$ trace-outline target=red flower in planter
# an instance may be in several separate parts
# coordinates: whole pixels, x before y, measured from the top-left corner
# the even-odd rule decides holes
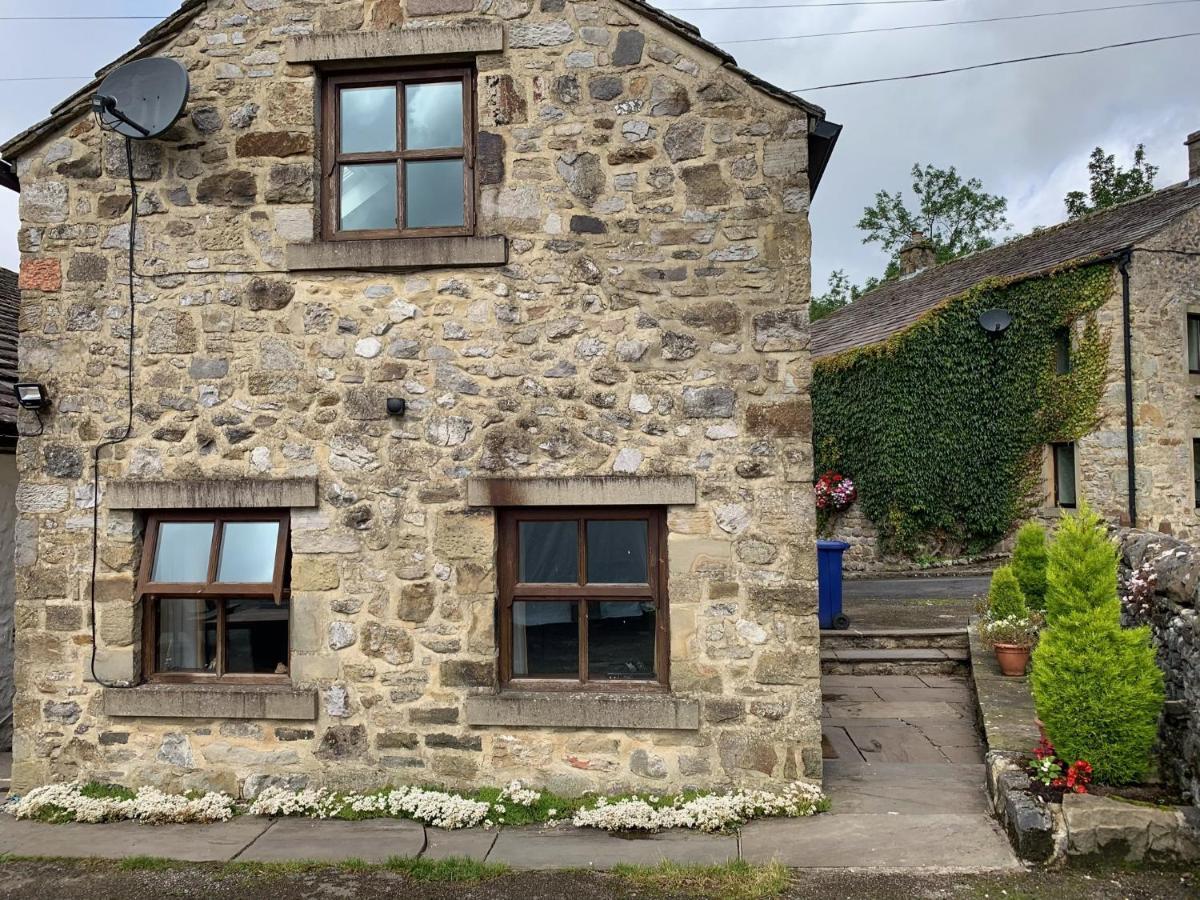
[[[857,497],[857,489],[852,479],[848,478],[837,472],[829,471],[822,475],[815,484],[816,505],[819,510],[845,510],[854,503]]]

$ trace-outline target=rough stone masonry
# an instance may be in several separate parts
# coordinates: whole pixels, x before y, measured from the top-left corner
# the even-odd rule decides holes
[[[100,679],[139,683],[144,666],[135,580],[146,506],[214,489],[249,507],[292,495],[274,483],[315,484],[311,502],[291,506],[290,689],[237,694],[188,685],[103,689],[90,674],[91,448],[121,433],[126,422],[128,190],[124,144],[79,109],[8,144],[22,183],[21,378],[45,383],[52,401],[43,436],[20,441],[15,790],[69,777],[251,795],[267,784],[369,787],[389,783],[497,784],[517,777],[563,791],[765,785],[821,775],[808,330],[810,278],[808,135],[821,112],[748,79],[687,31],[624,0],[214,0],[190,3],[142,49],[182,61],[193,84],[186,117],[161,140],[136,144],[138,210],[133,437],[103,455],[96,635]],[[696,502],[669,505],[670,693],[640,702],[602,699],[615,710],[611,725],[566,725],[596,700],[571,695],[535,720],[472,726],[468,698],[498,702],[494,509],[467,505],[467,478],[680,477],[695,485]],[[448,255],[436,266],[330,263],[319,240],[319,62],[291,62],[302,43],[341,35],[371,46],[450,48],[477,73],[477,237],[504,239],[502,261]],[[469,52],[472,37],[499,28],[501,48]],[[387,416],[387,397],[408,399],[404,418]]]

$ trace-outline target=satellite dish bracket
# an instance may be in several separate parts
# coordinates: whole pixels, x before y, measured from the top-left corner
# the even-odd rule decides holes
[[[137,130],[145,137],[150,136],[150,130],[136,122],[121,112],[114,97],[98,94],[93,99],[93,110],[98,114],[110,116]]]

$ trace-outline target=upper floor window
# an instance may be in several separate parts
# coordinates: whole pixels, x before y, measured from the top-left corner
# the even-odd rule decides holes
[[[158,512],[148,516],[137,597],[144,601],[144,651],[147,678],[160,681],[224,680],[250,682],[271,678],[286,679],[289,673],[289,612],[287,586],[289,518],[286,512],[239,511],[235,512]]]
[[[1187,320],[1188,363],[1190,374],[1200,374],[1200,314],[1188,313]]]
[[[1054,337],[1056,372],[1060,375],[1069,374],[1072,368],[1071,355],[1071,332],[1069,328],[1064,326],[1055,330]]]
[[[662,510],[570,509],[537,510],[517,509],[503,512],[500,525],[500,659],[502,684],[510,687],[564,689],[655,689],[667,684],[668,642],[665,582],[665,518]]]
[[[356,239],[461,235],[470,234],[474,225],[474,186],[473,163],[474,127],[473,78],[469,68],[381,71],[349,75],[332,75],[325,80],[324,113],[323,231],[325,239]]]

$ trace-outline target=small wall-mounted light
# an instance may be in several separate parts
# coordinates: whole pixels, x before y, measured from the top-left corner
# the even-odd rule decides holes
[[[19,383],[14,385],[13,389],[18,403],[22,408],[36,411],[43,409],[49,404],[44,386],[38,383]]]
[[[982,329],[991,337],[998,337],[1006,332],[1011,326],[1013,322],[1012,316],[1008,311],[1001,309],[992,309],[981,314],[978,321]]]
[[[402,398],[387,398],[387,411],[390,416],[403,417],[406,412],[406,401]]]

